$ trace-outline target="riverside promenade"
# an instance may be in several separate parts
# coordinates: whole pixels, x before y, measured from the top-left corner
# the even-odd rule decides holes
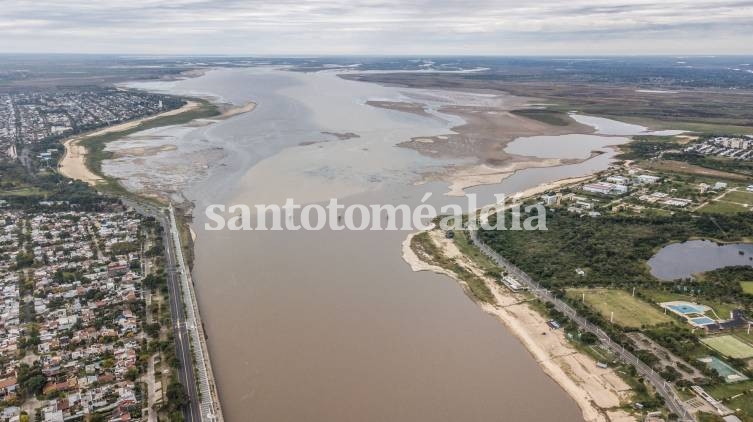
[[[169,231],[169,236],[174,246],[173,250],[175,261],[175,270],[179,276],[182,304],[185,310],[184,328],[189,338],[178,338],[177,341],[188,343],[192,362],[182,362],[185,368],[194,368],[195,374],[195,381],[198,392],[195,398],[198,402],[199,414],[196,419],[203,422],[224,422],[223,416],[214,378],[203,328],[190,271],[185,262],[181,245],[180,235],[174,213],[172,203],[168,209],[169,223],[165,229]],[[193,390],[190,386],[186,386],[189,391]]]

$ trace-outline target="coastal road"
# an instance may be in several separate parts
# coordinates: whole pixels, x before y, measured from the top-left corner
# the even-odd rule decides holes
[[[189,398],[189,404],[184,410],[184,419],[188,422],[201,422],[200,404],[190,344],[190,337],[188,331],[184,306],[180,289],[180,277],[179,270],[176,265],[176,256],[170,224],[163,211],[153,206],[127,201],[123,201],[129,206],[141,213],[156,218],[163,228],[163,243],[165,247],[165,262],[169,301],[172,321],[176,355],[180,361],[180,366],[177,372],[179,381],[185,388]]]
[[[647,365],[640,361],[637,357],[615,342],[600,328],[579,315],[570,305],[557,298],[548,290],[543,288],[526,273],[522,271],[481,241],[477,230],[470,230],[470,237],[473,243],[486,255],[500,266],[505,269],[514,277],[525,284],[531,293],[541,300],[552,304],[559,311],[567,316],[578,325],[581,330],[595,334],[604,346],[616,355],[622,361],[635,367],[638,373],[652,385],[665,401],[665,405],[670,411],[678,416],[680,421],[694,421],[695,419],[686,408],[682,401],[669,383]]]
[[[164,228],[163,241],[165,248],[166,268],[169,300],[174,331],[174,337],[177,356],[180,361],[180,367],[178,371],[179,380],[185,388],[189,398],[189,404],[184,412],[185,420],[189,422],[198,422],[202,421],[199,406],[199,399],[190,344],[190,338],[186,324],[186,317],[182,297],[180,293],[180,278],[176,264],[175,251],[172,239],[170,226],[163,217],[161,222]]]

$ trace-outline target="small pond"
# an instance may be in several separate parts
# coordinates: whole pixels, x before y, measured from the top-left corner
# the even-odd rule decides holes
[[[748,265],[753,267],[753,244],[731,244],[719,245],[714,242],[706,240],[695,240],[667,245],[654,255],[648,262],[651,269],[651,274],[662,280],[674,280],[684,278],[690,278],[693,274],[717,269],[730,266]]]

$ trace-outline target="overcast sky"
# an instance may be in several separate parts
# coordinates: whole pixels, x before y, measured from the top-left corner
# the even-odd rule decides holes
[[[328,54],[482,54],[486,55],[541,54],[753,54],[753,1],[737,0],[542,0],[486,0],[466,1],[444,0],[336,0],[332,1],[280,0],[0,0],[0,52],[148,53],[153,54],[288,54],[305,55]]]

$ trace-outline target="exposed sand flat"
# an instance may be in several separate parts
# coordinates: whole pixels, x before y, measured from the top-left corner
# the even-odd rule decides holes
[[[552,331],[546,323],[546,318],[531,308],[526,302],[527,298],[525,294],[516,294],[500,286],[472,261],[460,252],[453,241],[446,239],[441,231],[435,230],[430,232],[432,240],[447,257],[455,259],[457,263],[484,281],[493,294],[496,301],[495,305],[479,303],[484,311],[497,317],[507,328],[527,348],[547,374],[563,388],[578,404],[586,421],[636,421],[635,417],[624,411],[615,408],[631,397],[630,387],[611,369],[599,368],[591,357],[579,352],[567,341],[562,330]],[[402,246],[403,258],[411,267],[413,271],[431,271],[447,275],[464,284],[452,271],[422,261],[410,247],[411,239],[418,233],[413,233],[407,237]],[[582,181],[590,177],[579,177],[541,185],[519,193],[523,197],[529,197],[554,188]]]
[[[86,148],[78,143],[82,138],[78,137],[64,141],[65,153],[58,166],[58,171],[64,176],[76,180],[82,181],[93,186],[102,179],[91,171],[86,165]]]
[[[443,171],[428,176],[427,179],[447,181],[451,183],[450,191],[446,195],[462,197],[464,189],[480,185],[499,183],[519,170],[537,167],[550,167],[572,163],[572,160],[537,158],[517,156],[504,151],[508,144],[517,138],[522,137],[548,135],[552,136],[578,133],[587,134],[595,131],[592,127],[581,124],[564,114],[562,117],[567,124],[555,125],[511,112],[529,107],[532,99],[497,93],[489,97],[495,99],[487,105],[446,105],[439,107],[438,112],[459,117],[466,123],[451,128],[450,133],[440,135],[416,137],[397,145],[415,150],[421,154],[436,158],[471,159],[475,164],[448,168]],[[426,110],[427,105],[416,102],[367,101],[368,105],[433,117]]]
[[[464,189],[481,185],[492,184],[498,183],[506,178],[511,176],[517,171],[529,168],[542,167],[552,167],[564,164],[564,160],[558,159],[542,159],[531,161],[518,161],[512,160],[508,163],[500,166],[492,166],[485,164],[476,165],[463,168],[450,172],[450,190],[445,194],[449,196],[465,196]]]
[[[255,102],[249,102],[241,106],[235,106],[225,109],[227,110],[222,111],[220,115],[214,118],[214,120],[222,120],[230,118],[235,116],[241,114],[253,111],[257,105]]]
[[[426,111],[426,107],[424,104],[412,102],[388,101],[369,100],[365,103],[371,106],[410,113],[427,117],[432,116]]]
[[[594,128],[573,122],[564,126],[556,126],[511,113],[509,109],[500,107],[458,106],[443,106],[438,110],[443,113],[461,117],[466,123],[452,128],[452,132],[441,136],[415,138],[399,144],[399,146],[413,149],[425,155],[438,158],[474,158],[480,163],[495,165],[507,162],[513,157],[504,151],[508,143],[519,137],[545,135],[559,135],[577,133],[592,133]]]
[[[63,142],[65,149],[65,153],[58,166],[59,172],[66,177],[94,185],[103,179],[91,171],[86,165],[86,157],[87,151],[85,147],[79,143],[83,140],[92,137],[110,133],[126,131],[135,127],[142,123],[161,117],[177,115],[198,108],[199,103],[195,101],[188,101],[183,107],[139,119],[133,120],[104,128],[82,135],[78,135]]]

